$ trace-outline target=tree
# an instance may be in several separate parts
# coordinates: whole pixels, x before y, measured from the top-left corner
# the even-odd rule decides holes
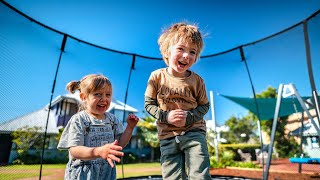
[[[280,157],[292,156],[294,154],[298,153],[298,144],[296,143],[292,137],[288,137],[284,132],[285,126],[287,122],[288,117],[287,116],[276,119],[278,120],[277,124],[275,138],[275,146],[278,151]],[[257,99],[258,98],[277,98],[277,89],[269,86],[265,91],[261,92],[261,94],[256,94]],[[265,120],[261,121],[261,129],[267,133],[265,134],[271,134],[272,125],[273,123],[273,119],[269,120]]]
[[[151,159],[153,162],[154,158],[154,150],[160,146],[160,142],[158,138],[156,122],[156,119],[150,116],[145,116],[144,119],[143,117],[141,122],[140,120],[137,126],[141,129],[141,134],[145,142],[146,142],[150,145],[151,149]]]
[[[13,141],[16,145],[17,150],[19,154],[26,153],[31,147],[38,148],[42,148],[43,137],[40,133],[41,127],[34,126],[34,127],[25,126],[20,128],[19,128],[11,134],[13,138]]]
[[[267,89],[259,94],[256,94],[256,98],[277,98],[277,89],[270,86],[268,86]],[[261,126],[262,130],[266,132],[268,134],[270,134],[270,131],[272,127],[272,119],[268,119],[266,120],[262,120],[261,122]]]
[[[35,126],[33,127],[26,126],[19,128],[10,135],[13,137],[13,142],[15,143],[17,151],[18,154],[20,159],[17,161],[21,161],[18,163],[26,163],[24,162],[28,160],[28,150],[31,148],[40,149],[42,148],[44,136],[43,133],[41,133],[42,128],[40,127]]]
[[[277,89],[270,86],[268,86],[266,90],[262,92],[260,93],[262,94],[256,94],[256,98],[276,98],[277,96]]]
[[[226,139],[228,143],[245,143],[249,141],[251,139],[257,139],[257,137],[256,133],[257,127],[254,115],[252,113],[248,113],[245,117],[239,118],[232,116],[226,121],[225,125],[229,127],[229,131],[227,132],[222,132],[222,136]]]

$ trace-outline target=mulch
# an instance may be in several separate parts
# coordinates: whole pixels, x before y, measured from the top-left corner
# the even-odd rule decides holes
[[[268,176],[268,180],[320,180],[320,164],[302,164],[301,169],[301,173],[299,173],[299,164],[295,163],[290,163],[288,159],[279,159],[275,160],[272,160],[271,164],[270,165]],[[228,167],[226,168],[216,169],[212,169],[211,168],[210,173],[215,176],[225,176],[238,177],[256,179],[263,179],[264,173],[262,169],[239,168],[232,167]]]
[[[211,169],[210,171],[211,175],[219,177],[224,176],[230,177],[247,178],[260,180],[263,179],[263,174],[262,170],[252,170],[240,168],[236,169],[236,168],[229,169],[231,168],[224,168],[220,169]],[[268,176],[268,180],[315,180],[319,180],[320,179],[320,175],[319,173],[309,174],[298,173],[290,172],[269,171]]]

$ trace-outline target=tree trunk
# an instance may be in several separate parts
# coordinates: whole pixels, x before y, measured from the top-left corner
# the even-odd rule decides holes
[[[151,162],[154,162],[154,149],[155,148],[151,147],[151,158],[150,156]]]

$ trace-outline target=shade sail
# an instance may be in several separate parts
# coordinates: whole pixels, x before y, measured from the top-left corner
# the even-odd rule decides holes
[[[272,120],[274,117],[275,110],[277,98],[258,98],[256,99],[259,111],[260,116],[260,120]],[[298,112],[302,112],[302,108],[297,98],[293,97],[289,97],[287,98],[282,98],[280,106],[280,109],[278,117],[282,117],[290,115],[297,112],[296,111],[294,105],[295,103]],[[254,98],[246,97],[237,97],[224,95],[220,95],[236,103],[250,111],[259,117]],[[311,98],[312,97],[303,97],[301,98],[305,101]]]

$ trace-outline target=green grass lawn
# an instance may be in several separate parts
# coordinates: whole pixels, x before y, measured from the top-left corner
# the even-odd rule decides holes
[[[123,166],[124,174],[124,178],[141,176],[156,175],[161,175],[161,167],[159,162],[155,163],[147,163],[129,164],[124,164]],[[119,164],[117,166],[117,178],[123,178],[122,173],[122,166],[123,165]]]
[[[7,166],[0,166],[0,179],[3,180],[14,180],[18,179],[35,177],[35,179],[39,179],[40,169],[40,165],[9,165]],[[160,163],[156,162],[158,163],[146,163],[128,164],[124,164],[123,166],[124,178],[141,176],[156,175],[161,175],[161,172]],[[66,164],[44,164],[42,167],[42,177],[47,176],[53,176],[58,173],[60,174],[65,172],[64,171]],[[122,166],[121,164],[117,164],[117,178],[123,178],[122,173]],[[57,178],[57,180],[61,180],[64,178]]]
[[[1,180],[14,180],[18,179],[35,177],[39,177],[40,171],[40,165],[10,165],[6,166],[0,166],[0,174]],[[54,174],[54,172],[50,170],[59,169],[63,169],[65,168],[65,164],[53,164],[51,165],[43,165],[42,170],[42,176],[46,176],[49,175]]]

